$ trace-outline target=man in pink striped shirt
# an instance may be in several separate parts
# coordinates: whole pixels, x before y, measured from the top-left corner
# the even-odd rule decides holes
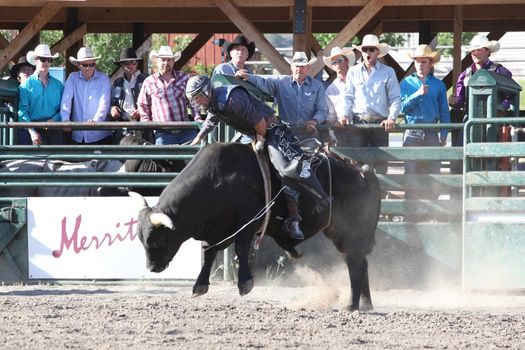
[[[155,61],[159,71],[145,79],[139,95],[137,103],[141,122],[152,122],[191,121],[188,115],[188,109],[190,109],[195,121],[202,121],[198,109],[192,107],[187,99],[185,95],[185,88],[189,76],[183,72],[175,71],[173,68],[174,62],[180,58],[181,54],[180,52],[173,53],[169,46],[161,46],[158,52],[154,50],[150,53],[150,57]],[[193,129],[168,130],[155,130],[155,142],[157,145],[176,144],[181,144],[193,140],[199,130]]]

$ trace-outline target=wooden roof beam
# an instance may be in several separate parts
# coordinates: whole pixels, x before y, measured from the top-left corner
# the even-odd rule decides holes
[[[348,24],[337,35],[323,50],[328,52],[332,48],[337,46],[342,47],[346,45],[359,31],[366,24],[383,8],[385,1],[383,0],[370,0]],[[315,76],[322,68],[323,62],[322,60],[323,52],[320,52],[317,56],[317,61],[312,64],[309,72],[310,76]]]
[[[205,34],[198,34],[182,52],[181,57],[174,65],[174,70],[180,70],[208,41],[212,38],[214,34],[207,33]]]
[[[59,2],[47,2],[38,14],[27,24],[7,47],[0,53],[0,67],[4,67],[33,37],[40,31],[51,18],[59,12],[63,5]]]
[[[290,74],[291,72],[290,66],[274,47],[267,41],[262,33],[242,14],[234,3],[230,0],[214,0],[217,5],[230,19],[239,29],[240,31],[250,39],[254,41],[257,47],[262,53],[273,65],[279,72],[281,74]],[[378,1],[380,0],[373,0]]]
[[[82,40],[85,34],[87,34],[87,25],[88,24],[84,23],[71,33],[63,38],[52,46],[51,50],[53,54],[59,52],[59,53],[63,52],[68,48],[74,44]]]

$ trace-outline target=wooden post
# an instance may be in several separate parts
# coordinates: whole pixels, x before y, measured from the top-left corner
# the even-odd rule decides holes
[[[82,37],[74,37],[78,41],[71,42],[69,47],[66,48],[65,56],[66,68],[66,80],[70,73],[76,70],[75,66],[69,62],[69,57],[76,57],[78,50],[82,47],[83,43],[83,34]],[[67,36],[71,35],[79,28],[80,24],[78,20],[78,8],[67,8],[67,20],[65,24],[64,32],[64,36]],[[87,33],[87,26],[86,31]]]
[[[454,28],[453,51],[453,77],[452,86],[453,90],[454,90],[460,74],[461,72],[461,64],[462,60],[461,51],[462,38],[463,26],[463,6],[454,6]]]
[[[312,17],[311,13],[312,11],[311,7],[307,7],[307,0],[295,0],[294,14],[293,31],[293,52],[302,51],[306,52],[307,56],[309,57],[311,53],[311,46],[310,42],[311,36],[311,23]]]
[[[7,47],[0,53],[0,67],[4,67],[9,61],[23,49],[25,45],[29,43],[31,39],[37,35],[41,29],[45,26],[50,19],[57,14],[62,7],[62,2],[47,2],[32,20],[27,24]]]

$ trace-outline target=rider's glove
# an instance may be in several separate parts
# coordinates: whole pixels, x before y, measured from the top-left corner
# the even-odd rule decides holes
[[[255,146],[256,151],[258,152],[262,152],[264,149],[264,145],[266,140],[263,136],[259,135],[257,135],[257,140]]]

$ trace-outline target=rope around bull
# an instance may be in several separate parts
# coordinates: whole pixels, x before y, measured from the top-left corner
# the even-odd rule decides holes
[[[235,232],[231,235],[222,240],[217,243],[202,249],[205,251],[218,246],[221,244],[234,237],[241,231],[253,222],[259,219],[268,212],[275,203],[276,199],[284,189],[285,187],[283,186],[272,199],[269,203],[268,203],[249,221],[241,227]]]
[[[230,239],[234,237],[241,231],[253,222],[259,219],[268,212],[275,203],[276,199],[280,194],[284,190],[285,186],[283,186],[272,199],[269,203],[268,203],[249,221],[241,227],[235,232],[231,235],[222,240],[217,243],[202,249],[206,251],[212,248],[216,247]],[[332,198],[332,180],[331,167],[329,159],[327,155],[323,153],[321,153],[327,160],[327,164],[329,175],[329,197]],[[319,231],[323,230],[331,224],[332,208],[332,201],[330,201],[329,208],[327,224],[320,229]]]

